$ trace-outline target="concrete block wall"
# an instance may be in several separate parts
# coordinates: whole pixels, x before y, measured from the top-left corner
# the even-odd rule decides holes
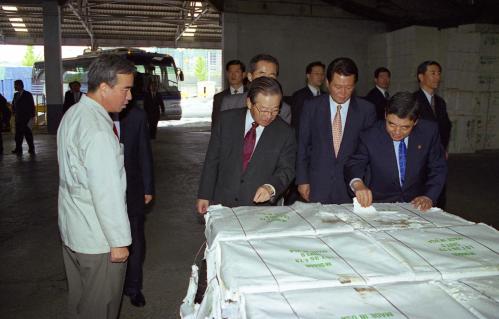
[[[264,52],[274,55],[280,61],[280,72],[279,79],[283,87],[285,95],[290,95],[296,90],[305,85],[305,68],[308,63],[319,59],[326,65],[335,58],[342,56],[351,57],[359,67],[360,75],[357,90],[362,93],[367,91],[372,82],[372,72],[368,71],[368,42],[370,37],[385,32],[385,27],[382,23],[352,18],[337,18],[294,16],[274,16],[262,14],[250,14],[225,12],[223,16],[223,34],[224,62],[236,58],[248,63],[250,58],[256,54]]]
[[[414,26],[391,32],[372,36],[369,41],[369,55],[368,66],[369,70],[373,70],[379,66],[385,65],[392,71],[392,80],[391,91],[395,92],[404,90],[413,91],[418,88],[416,69],[419,63],[426,60],[437,60],[443,67],[442,80],[439,92],[446,100],[450,119],[453,123],[449,152],[454,153],[467,153],[483,150],[499,149],[499,27],[486,25],[467,25],[454,28],[439,30],[435,28]]]

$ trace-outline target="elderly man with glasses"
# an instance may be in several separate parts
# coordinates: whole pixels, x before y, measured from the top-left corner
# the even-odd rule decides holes
[[[275,79],[268,77],[259,77],[251,83],[246,100],[247,108],[228,110],[220,114],[220,120],[214,126],[206,155],[199,188],[196,206],[198,213],[205,214],[210,204],[221,204],[229,207],[254,205],[259,204],[270,205],[284,192],[294,177],[295,173],[296,143],[293,130],[282,118],[278,117],[282,98],[282,90],[280,84]]]

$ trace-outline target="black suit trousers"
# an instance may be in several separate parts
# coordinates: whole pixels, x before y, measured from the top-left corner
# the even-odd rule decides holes
[[[15,132],[16,151],[22,151],[22,146],[24,138],[25,138],[30,150],[34,150],[33,136],[32,131],[28,126],[29,120],[24,120],[20,121],[16,121]]]
[[[145,218],[143,214],[138,216],[129,216],[130,225],[131,231],[132,243],[129,249],[130,253],[129,255],[124,288],[126,294],[132,294],[142,289],[143,275],[143,264],[145,256],[145,239],[144,224]]]

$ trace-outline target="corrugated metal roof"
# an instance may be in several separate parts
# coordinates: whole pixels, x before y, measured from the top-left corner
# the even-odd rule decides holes
[[[122,0],[118,1],[96,0],[71,0],[64,3],[61,10],[62,20],[62,45],[91,45],[91,38],[87,29],[91,32],[96,45],[101,46],[117,45],[136,46],[152,46],[214,48],[221,48],[222,29],[220,23],[220,13],[206,1],[132,1]],[[8,11],[0,8],[0,34],[4,43],[17,44],[43,44],[43,9],[41,1],[25,1],[20,4],[16,4],[17,11]],[[9,18],[21,18],[26,27],[28,32],[16,32]]]

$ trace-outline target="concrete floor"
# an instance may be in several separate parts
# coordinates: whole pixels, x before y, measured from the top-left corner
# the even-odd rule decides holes
[[[67,294],[57,223],[57,200],[58,178],[55,135],[35,134],[37,157],[31,157],[26,154],[20,159],[10,153],[14,143],[11,134],[3,134],[5,153],[0,158],[0,299],[1,318],[63,318]],[[148,302],[145,308],[132,307],[126,297],[120,314],[122,319],[141,318],[178,318],[178,308],[186,292],[190,273],[190,267],[198,250],[204,241],[203,226],[197,223],[194,208],[199,174],[209,138],[209,129],[207,125],[187,127],[168,127],[160,128],[158,140],[153,142],[155,165],[157,196],[146,222],[147,253],[144,268],[144,293]],[[471,220],[499,227],[499,152],[477,154],[451,155],[449,160],[448,205],[447,210]]]

